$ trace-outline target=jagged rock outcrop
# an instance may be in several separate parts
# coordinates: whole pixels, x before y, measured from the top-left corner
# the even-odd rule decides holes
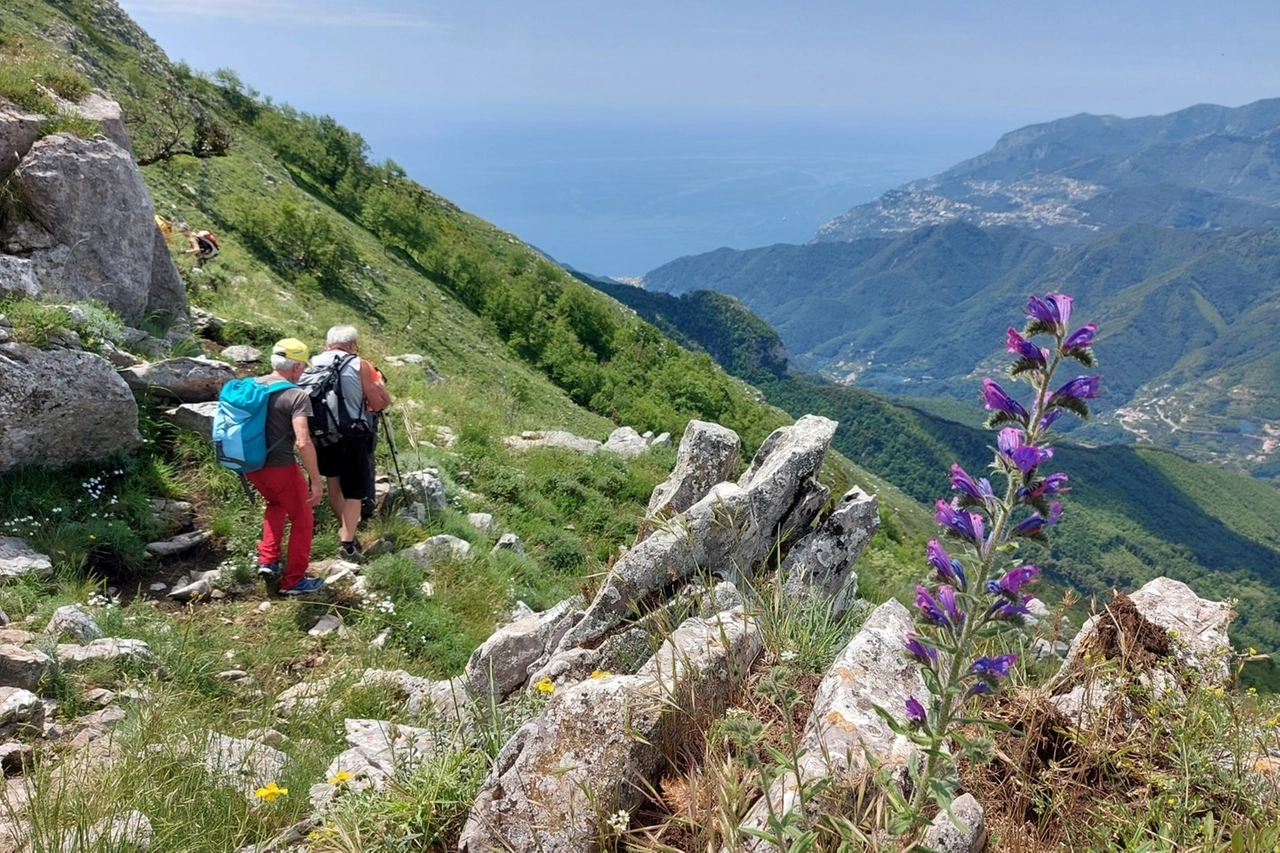
[[[780,820],[800,806],[799,787],[832,777],[839,780],[856,779],[868,766],[869,760],[904,767],[916,750],[907,738],[894,732],[876,710],[878,705],[906,726],[905,703],[910,696],[923,697],[928,694],[919,668],[902,653],[903,637],[914,625],[905,606],[893,599],[876,608],[855,636],[838,655],[819,686],[800,745],[795,772],[789,771],[780,776],[743,821],[744,828],[763,829],[772,816]],[[742,849],[759,853],[776,850],[771,843],[745,836],[741,839]]]
[[[846,493],[836,507],[817,529],[800,539],[791,549],[781,567],[785,576],[784,591],[793,597],[815,594],[831,598],[832,618],[838,618],[852,605],[857,593],[857,576],[852,568],[879,526],[879,516],[876,498],[855,486]]]
[[[77,300],[97,299],[114,310],[128,323],[135,324],[155,312],[175,317],[186,313],[185,293],[168,249],[155,224],[151,198],[129,151],[107,138],[88,140],[61,133],[35,140],[10,177],[31,219],[7,227],[0,239],[5,252],[30,259],[42,292]]]
[[[592,678],[553,694],[541,715],[525,724],[500,752],[475,801],[458,843],[461,853],[484,853],[491,850],[537,850],[549,853],[590,850],[604,831],[605,808],[631,810],[639,806],[646,788],[663,765],[699,728],[694,722],[722,710],[763,646],[759,624],[738,609],[708,620],[692,619],[683,624],[636,675]]]
[[[647,516],[651,518],[661,515],[682,513],[705,496],[713,486],[728,479],[738,460],[741,449],[741,440],[734,431],[715,423],[690,420],[678,447],[676,464],[669,478],[654,489],[647,508]]]
[[[815,479],[835,430],[836,422],[809,414],[790,426],[774,431],[762,445],[748,471],[735,483],[722,483],[669,524],[651,534],[620,559],[605,580],[582,620],[567,633],[558,647],[562,651],[592,644],[624,620],[641,600],[686,581],[698,570],[707,570],[732,581],[751,576],[759,562],[779,541],[788,542],[796,531],[808,528],[830,492]]]
[[[466,683],[471,695],[501,701],[524,685],[530,676],[530,669],[545,660],[549,649],[553,649],[570,625],[582,616],[581,611],[575,608],[573,600],[567,600],[540,614],[531,614],[499,627],[485,642],[472,653],[465,670]]]
[[[52,563],[49,557],[32,549],[25,540],[15,537],[0,536],[0,577],[15,577],[27,574],[47,575],[52,573]]]
[[[95,354],[79,351],[46,352],[27,344],[0,344],[0,424],[0,472],[31,463],[55,468],[81,461],[103,459],[119,453],[132,451],[141,445],[137,404],[132,393],[110,364]]]
[[[37,140],[41,137],[47,118],[41,114],[29,112],[20,107],[10,104],[0,105],[0,175],[7,175],[11,173]]]
[[[178,357],[119,370],[120,375],[137,397],[150,396],[191,404],[216,401],[222,386],[236,377],[234,369],[226,363],[202,357]]]

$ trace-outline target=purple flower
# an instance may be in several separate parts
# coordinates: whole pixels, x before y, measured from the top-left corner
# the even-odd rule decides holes
[[[1006,344],[1008,352],[1015,354],[1030,361],[1037,363],[1040,367],[1044,367],[1047,361],[1048,350],[1040,348],[1017,332],[1014,328],[1010,327],[1007,331],[1007,339]]]
[[[1096,335],[1097,323],[1090,323],[1077,330],[1067,337],[1063,344],[1064,351],[1089,348],[1094,341]]]
[[[987,410],[1000,411],[1014,416],[1025,422],[1029,417],[1027,412],[1022,405],[1008,395],[999,384],[988,378],[983,378],[983,393],[984,405]]]
[[[1072,308],[1072,297],[1058,293],[1049,293],[1043,300],[1033,295],[1028,298],[1027,313],[1029,318],[1040,321],[1053,326],[1060,331],[1065,330],[1068,323]]]
[[[1040,448],[1023,443],[1023,435],[1020,429],[1010,427],[1000,431],[997,438],[998,447],[1003,457],[1013,464],[1025,475],[1029,474],[1037,465],[1053,456],[1053,448]]]
[[[984,681],[977,681],[971,686],[967,692],[967,695],[977,695],[987,693],[994,689],[991,683]]]
[[[1010,619],[1029,615],[1029,611],[1026,605],[1031,599],[1031,595],[1021,595],[1018,600],[1010,600],[1001,596],[987,611],[995,618]]]
[[[998,580],[987,581],[987,590],[993,594],[1004,594],[1016,598],[1022,586],[1033,581],[1040,571],[1036,565],[1026,565],[1009,570]]]
[[[1057,523],[1060,519],[1062,507],[1061,502],[1055,501],[1051,505],[1048,517],[1044,517],[1038,512],[1033,512],[1025,519],[1017,524],[1010,532],[1014,535],[1019,535],[1033,538],[1041,535],[1043,528]]]
[[[939,499],[935,505],[935,519],[937,523],[968,539],[976,544],[980,544],[984,528],[982,518],[979,514],[963,511],[951,504]]]
[[[923,585],[916,585],[916,597],[915,604],[929,621],[948,627],[958,627],[963,621],[966,615],[958,609],[953,588],[944,584],[939,587],[936,599]]]
[[[1018,497],[1028,500],[1035,500],[1042,497],[1066,493],[1071,489],[1065,485],[1069,478],[1065,473],[1058,472],[1047,476],[1033,487],[1024,487],[1017,489]]]
[[[1067,398],[1082,399],[1090,399],[1096,397],[1100,389],[1100,376],[1087,377],[1079,376],[1069,381],[1056,390],[1049,401],[1052,406],[1055,400],[1059,400]]]
[[[990,678],[1002,678],[1008,676],[1011,668],[1018,658],[1014,652],[990,657],[978,657],[971,666],[971,672],[977,676]]]
[[[1044,431],[1049,429],[1052,425],[1061,415],[1062,411],[1058,409],[1047,411],[1039,420],[1038,425],[1039,430]]]
[[[905,703],[906,717],[911,722],[919,725],[925,723],[927,715],[924,706],[914,697],[909,697]]]
[[[984,477],[976,481],[956,463],[952,463],[950,480],[952,488],[961,492],[987,505],[995,497],[989,481]]]
[[[941,581],[955,584],[961,588],[967,587],[967,583],[962,564],[959,560],[949,555],[937,539],[932,539],[927,543],[926,552],[927,561],[936,571]]]
[[[937,661],[938,657],[938,650],[920,639],[919,635],[909,632],[906,636],[905,648],[909,655],[922,664],[928,665]]]

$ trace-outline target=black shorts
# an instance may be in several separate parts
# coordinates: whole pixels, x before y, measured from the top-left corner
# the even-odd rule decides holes
[[[344,499],[360,499],[365,494],[370,458],[374,451],[367,440],[341,441],[328,447],[316,447],[318,467],[321,475],[327,478],[337,477]]]

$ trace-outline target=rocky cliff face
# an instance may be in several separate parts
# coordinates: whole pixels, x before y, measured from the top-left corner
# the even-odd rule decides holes
[[[17,210],[0,226],[0,295],[57,296],[73,300],[95,299],[116,311],[126,323],[135,324],[152,315],[171,319],[186,314],[185,289],[155,221],[152,201],[131,155],[118,104],[92,94],[78,110],[99,123],[103,135],[87,140],[63,133],[40,137],[43,118],[12,108],[0,108],[0,138],[11,155],[0,166],[0,180],[7,182]]]

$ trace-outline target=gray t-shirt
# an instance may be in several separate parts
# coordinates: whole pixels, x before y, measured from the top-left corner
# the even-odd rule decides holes
[[[295,386],[274,392],[269,397],[266,428],[266,439],[268,450],[265,467],[294,465],[296,443],[292,423],[294,417],[300,415],[310,417],[312,410],[310,398],[305,391]],[[268,385],[278,380],[268,377],[258,377],[256,381]]]

